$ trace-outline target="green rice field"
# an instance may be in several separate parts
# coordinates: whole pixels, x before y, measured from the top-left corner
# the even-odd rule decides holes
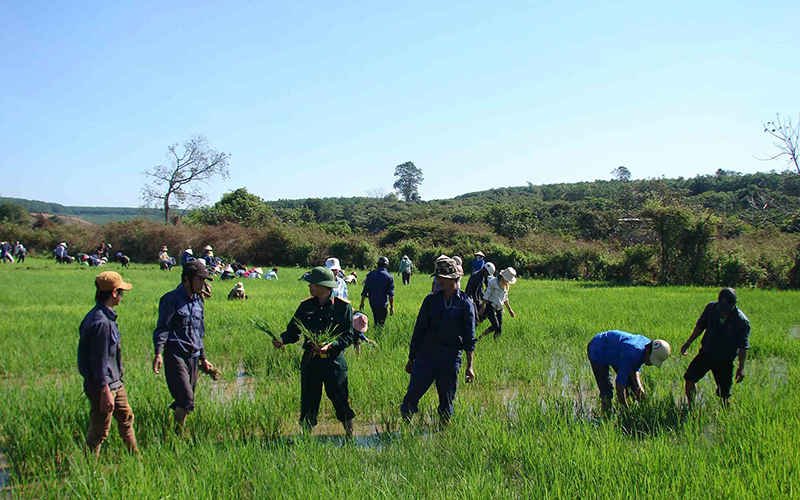
[[[672,498],[800,498],[800,292],[739,289],[739,305],[753,325],[744,383],[734,385],[730,409],[720,407],[710,374],[698,384],[698,404],[690,411],[684,406],[682,374],[699,347],[699,338],[686,358],[678,353],[706,303],[715,300],[718,289],[691,287],[629,287],[600,283],[520,280],[511,287],[510,300],[518,318],[504,317],[504,334],[499,340],[481,339],[475,354],[476,382],[459,385],[455,416],[447,429],[439,429],[434,388],[421,400],[419,413],[410,425],[403,424],[398,411],[409,380],[404,368],[416,313],[431,284],[428,275],[416,274],[408,287],[396,276],[395,313],[381,332],[371,328],[367,335],[379,345],[347,350],[351,404],[356,413],[356,439],[346,443],[329,401],[324,395],[319,424],[309,436],[301,433],[298,423],[300,390],[299,343],[276,351],[267,335],[253,328],[251,318],[259,315],[281,332],[308,290],[298,278],[305,269],[280,269],[280,281],[243,280],[250,300],[230,303],[225,297],[236,282],[214,280],[213,297],[206,301],[207,358],[224,372],[219,382],[202,375],[185,437],[174,434],[165,377],[152,372],[153,340],[159,297],[179,284],[180,269],[162,273],[155,265],[108,266],[134,285],[118,307],[125,380],[143,459],[128,456],[114,426],[98,461],[84,454],[89,408],[76,365],[79,322],[93,305],[95,268],[59,265],[45,259],[30,259],[23,264],[0,265],[0,451],[5,457],[0,473],[3,495],[15,498],[225,499],[230,498]],[[629,411],[604,417],[599,414],[596,386],[586,356],[586,345],[594,334],[613,328],[669,340],[674,352],[662,369],[642,367],[647,398]],[[361,285],[349,287],[354,309],[358,307]]]

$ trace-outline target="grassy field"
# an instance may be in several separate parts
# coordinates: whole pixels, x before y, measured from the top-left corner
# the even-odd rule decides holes
[[[416,312],[430,285],[429,277],[417,274],[406,288],[396,277],[396,312],[382,332],[368,332],[380,346],[346,351],[357,436],[353,444],[345,444],[328,400],[324,396],[320,424],[310,436],[299,434],[299,345],[278,352],[250,323],[251,316],[263,316],[281,331],[308,290],[297,278],[303,269],[282,269],[280,281],[245,280],[249,301],[230,303],[225,299],[233,283],[215,281],[214,296],[206,302],[206,349],[209,360],[225,371],[219,382],[203,376],[198,384],[197,409],[188,419],[188,438],[174,435],[165,380],[151,371],[153,329],[160,295],[178,286],[180,271],[162,272],[149,265],[133,265],[122,274],[134,286],[118,308],[126,382],[143,460],[128,457],[114,427],[98,461],[86,458],[83,450],[89,412],[75,364],[79,322],[93,304],[95,269],[54,265],[51,261],[31,259],[23,265],[0,265],[0,448],[9,462],[6,494],[22,497],[57,498],[667,498],[800,498],[800,390],[800,321],[798,293],[739,289],[740,306],[753,324],[745,382],[734,387],[731,409],[720,409],[710,375],[699,384],[698,405],[691,413],[682,405],[683,373],[692,357],[673,356],[661,369],[642,367],[647,399],[627,413],[601,418],[596,413],[597,391],[585,354],[586,342],[598,331],[619,329],[668,340],[677,352],[706,303],[715,300],[717,289],[682,287],[615,287],[600,283],[520,281],[509,292],[516,319],[506,315],[503,338],[479,342],[475,357],[476,383],[459,386],[455,419],[444,432],[436,427],[434,389],[420,403],[421,412],[410,426],[401,425],[398,411],[409,378],[403,370]],[[361,286],[349,288],[356,308]]]

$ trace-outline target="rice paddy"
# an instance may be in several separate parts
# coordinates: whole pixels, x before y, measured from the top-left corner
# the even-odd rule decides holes
[[[476,382],[459,385],[455,416],[446,430],[439,429],[434,389],[420,401],[421,412],[409,426],[403,424],[398,410],[409,380],[404,368],[416,313],[431,284],[427,275],[415,275],[408,287],[396,276],[395,312],[384,329],[367,332],[379,345],[346,350],[356,438],[349,444],[328,400],[323,396],[319,425],[307,436],[298,425],[300,390],[300,343],[276,350],[269,335],[253,326],[254,317],[277,334],[286,326],[299,302],[308,296],[307,284],[296,280],[306,269],[281,269],[280,281],[244,280],[249,301],[226,301],[232,282],[214,281],[213,297],[206,301],[206,354],[223,373],[218,382],[203,374],[198,384],[195,412],[187,419],[186,436],[175,435],[164,376],[152,373],[152,338],[160,296],[179,284],[179,269],[164,273],[151,265],[134,265],[120,272],[134,287],[118,307],[126,385],[143,460],[129,457],[113,427],[98,462],[83,452],[89,407],[76,366],[78,323],[93,305],[95,268],[56,265],[49,260],[30,259],[23,265],[0,265],[0,448],[7,466],[0,459],[0,481],[5,495],[22,498],[593,498],[800,498],[800,416],[800,318],[797,292],[738,289],[740,306],[753,325],[745,381],[734,386],[730,409],[720,408],[710,374],[698,384],[697,406],[689,412],[683,403],[683,374],[700,342],[696,341],[688,357],[677,354],[706,303],[716,299],[717,289],[690,287],[626,287],[600,283],[518,280],[508,294],[518,318],[505,317],[501,339],[481,339],[475,353]],[[669,340],[674,354],[661,368],[641,368],[647,398],[629,411],[602,417],[597,406],[597,389],[584,351],[593,334],[613,328]],[[361,286],[350,286],[349,294],[356,308]]]

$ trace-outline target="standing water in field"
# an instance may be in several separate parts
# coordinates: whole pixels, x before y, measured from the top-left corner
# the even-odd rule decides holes
[[[245,371],[242,364],[238,364],[236,378],[233,383],[223,380],[213,381],[210,385],[210,399],[213,401],[230,401],[235,398],[240,398],[244,397],[250,400],[254,400],[254,385],[255,379]]]

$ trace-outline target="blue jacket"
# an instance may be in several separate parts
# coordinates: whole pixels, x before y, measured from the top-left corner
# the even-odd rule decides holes
[[[393,278],[385,268],[380,268],[372,271],[368,274],[364,282],[361,297],[368,297],[370,304],[380,307],[384,307],[388,302],[388,296],[394,296],[394,282]]]
[[[464,292],[457,290],[449,302],[444,300],[444,292],[433,293],[426,296],[421,306],[415,325],[410,345],[409,360],[415,359],[419,350],[430,350],[439,351],[443,349],[455,352],[462,350],[474,351],[475,345],[475,312],[473,303]]]
[[[616,382],[626,387],[628,378],[633,372],[638,371],[645,360],[645,349],[650,340],[646,337],[622,331],[613,330],[596,334],[589,344],[588,354],[591,362],[599,365],[612,366],[617,373]]]
[[[205,360],[204,341],[205,330],[204,323],[204,301],[197,295],[189,296],[182,282],[177,288],[161,297],[159,305],[159,313],[158,322],[153,334],[155,354],[161,354],[165,349],[173,353],[186,357],[198,357]]]
[[[116,312],[103,304],[98,302],[94,308],[85,316],[79,327],[80,336],[77,357],[79,373],[83,376],[85,384],[95,387],[102,387],[108,385],[111,390],[117,389],[123,385],[122,380],[123,372],[120,354],[120,343],[121,337],[116,320],[117,316]]]

